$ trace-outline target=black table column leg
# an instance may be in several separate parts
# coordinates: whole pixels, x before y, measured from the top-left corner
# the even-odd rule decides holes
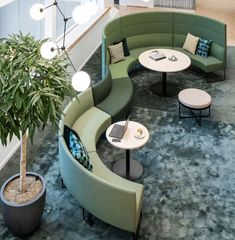
[[[202,114],[201,113],[201,108],[199,111],[199,125],[201,128],[201,118]]]
[[[166,85],[167,77],[166,72],[162,72],[162,95],[163,97],[167,97],[167,83]]]
[[[126,175],[128,179],[130,176],[130,151],[128,148],[126,151]]]

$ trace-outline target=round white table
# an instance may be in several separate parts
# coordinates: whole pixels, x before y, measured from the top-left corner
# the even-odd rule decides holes
[[[175,86],[171,87],[171,85],[167,83],[167,73],[173,72],[177,72],[182,71],[188,68],[191,64],[191,59],[185,54],[181,52],[175,50],[167,49],[154,49],[143,52],[139,57],[139,60],[140,64],[149,69],[155,71],[162,72],[162,82],[153,84],[150,88],[153,94],[163,97],[168,97],[173,96],[177,94],[175,90],[176,90]],[[154,52],[152,51],[156,51],[159,53],[163,53],[166,57],[166,58],[159,60],[153,60],[150,56],[151,52]],[[174,55],[175,56],[177,60],[173,61],[169,60],[169,58]]]
[[[115,138],[109,136],[109,134],[114,124],[111,125],[106,131],[106,137],[109,142],[114,146],[121,149],[125,149],[126,151],[126,159],[124,160],[120,160],[115,163],[113,167],[113,172],[114,172],[120,176],[130,180],[135,180],[141,176],[143,172],[143,168],[141,164],[137,161],[132,159],[130,159],[130,150],[133,149],[139,148],[146,144],[149,138],[149,133],[146,127],[141,124],[137,122],[131,121],[130,120],[126,131],[123,137],[120,142],[115,142],[111,141]],[[139,138],[135,137],[135,133],[136,133],[138,129],[142,129],[143,131],[141,138]],[[126,121],[122,121],[115,123],[117,124],[124,125]]]

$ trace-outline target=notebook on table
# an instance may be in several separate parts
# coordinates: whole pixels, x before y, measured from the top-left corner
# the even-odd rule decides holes
[[[112,137],[120,139],[122,138],[128,126],[129,120],[129,118],[128,118],[125,123],[124,125],[116,124],[114,124],[112,129],[109,134],[110,137]]]
[[[153,51],[151,52],[149,57],[154,60],[157,61],[165,58],[167,57],[163,54],[165,53],[160,53],[157,51]]]

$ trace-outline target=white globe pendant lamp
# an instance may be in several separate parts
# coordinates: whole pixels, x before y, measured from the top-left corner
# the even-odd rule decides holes
[[[73,20],[78,24],[82,25],[87,23],[90,19],[91,14],[90,16],[88,9],[85,5],[80,5],[78,6],[73,9],[72,16]]]
[[[76,91],[81,92],[87,89],[90,85],[90,77],[87,72],[81,71],[79,71],[75,73],[72,78],[72,85],[73,87]]]
[[[48,41],[48,42],[43,43],[40,49],[40,53],[42,57],[49,60],[55,57],[58,53],[58,48],[56,44],[52,41]]]
[[[30,11],[30,15],[32,19],[36,20],[40,20],[44,18],[46,14],[46,11],[44,11],[45,7],[43,4],[37,3],[39,4],[35,4],[31,6]]]
[[[72,86],[76,91],[81,92],[87,89],[90,85],[91,80],[89,75],[83,71],[79,71],[77,72],[75,67],[72,62],[66,50],[65,42],[66,32],[66,23],[71,17],[67,18],[65,16],[61,10],[57,1],[55,0],[52,4],[45,7],[43,4],[34,4],[30,9],[30,16],[36,20],[40,20],[44,18],[46,14],[46,9],[51,8],[49,7],[55,6],[64,19],[63,46],[59,47],[52,41],[47,41],[42,44],[40,49],[40,53],[42,57],[48,60],[53,59],[58,53],[59,55],[59,50],[63,50],[69,61],[72,67],[76,73],[72,76]],[[96,0],[92,0],[87,4],[78,6],[73,9],[72,16],[73,20],[78,24],[84,24],[89,21],[91,16],[95,14],[98,10],[98,6]],[[32,71],[31,75],[32,79],[35,75],[36,76],[34,71]]]
[[[151,0],[142,0],[143,2],[147,3]]]

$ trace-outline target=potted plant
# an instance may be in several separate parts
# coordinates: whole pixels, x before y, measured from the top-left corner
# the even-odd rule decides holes
[[[26,172],[26,147],[28,136],[33,143],[33,138],[37,129],[42,130],[49,122],[56,130],[62,113],[62,104],[66,95],[70,95],[72,90],[71,84],[68,81],[68,74],[66,70],[68,66],[67,61],[59,56],[49,61],[41,57],[40,52],[40,47],[44,41],[35,40],[33,36],[20,33],[11,35],[8,38],[0,39],[0,138],[3,145],[7,145],[7,143],[14,135],[21,140],[21,150],[20,173],[8,179],[3,185],[1,189],[1,202],[3,217],[6,225],[13,234],[22,237],[30,234],[39,226],[45,203],[46,190],[44,178],[36,173]]]

